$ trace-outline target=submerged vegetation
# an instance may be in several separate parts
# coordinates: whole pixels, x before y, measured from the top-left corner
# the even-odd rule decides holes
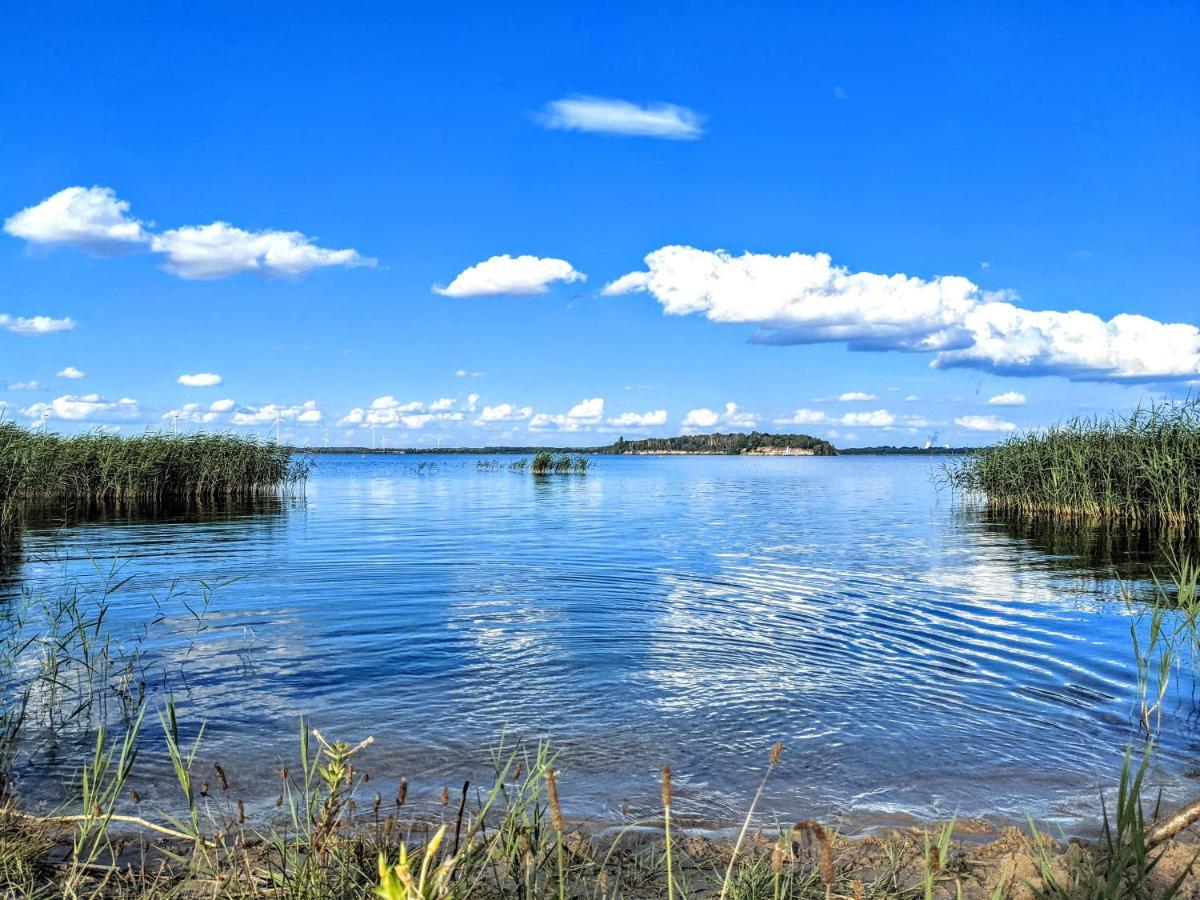
[[[1179,403],[1163,402],[1140,408],[1128,417],[1073,419],[1049,429],[1016,435],[997,445],[950,464],[944,471],[950,484],[962,493],[983,496],[989,507],[1002,513],[1116,520],[1143,525],[1189,526],[1200,520],[1200,396]]]
[[[17,523],[25,506],[36,504],[63,504],[72,506],[116,502],[158,503],[168,500],[206,500],[276,494],[302,484],[308,473],[308,464],[293,462],[290,448],[252,438],[223,434],[168,435],[154,432],[128,437],[100,432],[70,436],[27,429],[10,422],[0,422],[0,531]]]

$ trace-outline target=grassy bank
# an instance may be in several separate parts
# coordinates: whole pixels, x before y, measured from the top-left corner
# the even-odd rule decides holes
[[[0,526],[16,524],[23,506],[36,503],[79,504],[111,502],[159,502],[167,500],[206,500],[227,497],[247,497],[276,493],[302,483],[307,474],[307,464],[293,462],[291,449],[255,439],[225,434],[202,434],[172,435],[153,433],[129,437],[100,433],[66,436],[27,429],[12,423],[0,423]]]
[[[854,840],[799,814],[794,820],[761,808],[762,791],[787,748],[763,746],[758,792],[745,798],[745,820],[716,841],[677,815],[671,771],[661,768],[661,806],[651,817],[605,833],[589,833],[569,817],[572,763],[545,745],[502,739],[492,752],[492,772],[482,783],[413,787],[398,773],[375,769],[377,745],[361,733],[344,742],[301,721],[293,758],[281,760],[271,809],[248,814],[246,797],[265,792],[260,777],[244,775],[231,760],[216,759],[205,744],[204,730],[171,695],[186,695],[188,657],[158,660],[144,650],[157,629],[189,643],[171,619],[176,602],[199,636],[215,606],[209,591],[158,598],[154,620],[133,629],[140,639],[124,642],[108,625],[124,576],[118,566],[50,598],[32,598],[0,610],[0,897],[242,898],[436,900],[459,898],[645,898],[743,900],[862,898],[1091,898],[1169,897],[1188,878],[1197,847],[1171,840],[1179,828],[1143,801],[1144,754],[1130,753],[1117,790],[1105,800],[1101,840],[1088,846],[979,822],[943,823]],[[1132,700],[1146,740],[1152,744],[1158,709],[1177,662],[1195,659],[1200,605],[1197,568],[1182,561],[1155,601],[1130,609],[1141,695]],[[33,814],[20,789],[40,766],[61,765],[66,752],[74,752],[75,776],[63,782],[57,809]],[[630,767],[658,769],[657,760],[630,760]]]
[[[1182,526],[1200,521],[1200,397],[1180,403],[1161,403],[1142,408],[1127,417],[1077,418],[1043,431],[1021,434],[948,466],[945,472],[950,483],[961,493],[983,496],[991,509],[1012,514],[1119,520],[1136,524]]]

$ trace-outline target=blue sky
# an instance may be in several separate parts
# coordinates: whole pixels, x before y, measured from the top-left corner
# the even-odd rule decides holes
[[[869,4],[412,6],[40,4],[6,6],[0,43],[0,396],[7,418],[61,429],[173,427],[272,431],[300,443],[371,443],[389,444],[606,443],[615,437],[748,428],[826,435],[839,445],[990,442],[1006,432],[1189,392],[1200,383],[1200,62],[1200,8],[1193,3],[975,6]]]

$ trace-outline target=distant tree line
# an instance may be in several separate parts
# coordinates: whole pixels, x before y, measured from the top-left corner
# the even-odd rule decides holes
[[[627,441],[623,436],[610,446],[597,452],[614,454],[637,453],[682,453],[736,455],[767,449],[810,451],[813,455],[830,456],[838,454],[836,448],[827,441],[804,434],[768,434],[755,431],[749,433],[707,434],[662,438],[650,438]]]
[[[888,445],[858,448],[842,448],[838,450],[839,455],[966,455],[979,452],[980,448],[976,447],[945,447],[892,446]]]

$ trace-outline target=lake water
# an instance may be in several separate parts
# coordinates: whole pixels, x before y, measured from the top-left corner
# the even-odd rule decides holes
[[[543,478],[480,466],[469,456],[320,456],[303,498],[258,507],[154,520],[113,520],[28,532],[21,560],[0,583],[13,604],[23,591],[51,593],[67,573],[95,584],[94,560],[124,559],[110,625],[130,641],[161,603],[164,614],[143,645],[165,672],[188,723],[207,722],[203,758],[221,760],[251,809],[274,803],[276,766],[294,759],[300,714],[330,736],[376,739],[363,763],[386,798],[404,774],[417,801],[435,803],[444,785],[487,780],[487,750],[501,738],[550,739],[558,749],[561,791],[572,816],[602,824],[628,821],[656,810],[658,767],[672,764],[681,811],[713,826],[740,820],[775,740],[787,745],[763,808],[786,819],[815,816],[856,826],[934,817],[988,815],[1022,822],[1027,814],[1072,828],[1096,822],[1098,788],[1113,781],[1131,738],[1135,684],[1127,615],[1105,553],[1078,555],[962,508],[933,484],[938,462],[922,457],[757,458],[599,457],[588,475]],[[1172,795],[1189,791],[1191,687],[1169,696],[1155,778]],[[217,584],[204,611],[198,587]],[[149,782],[140,789],[153,801],[161,788]],[[43,763],[28,779],[55,771]],[[147,765],[163,763],[150,746]]]

